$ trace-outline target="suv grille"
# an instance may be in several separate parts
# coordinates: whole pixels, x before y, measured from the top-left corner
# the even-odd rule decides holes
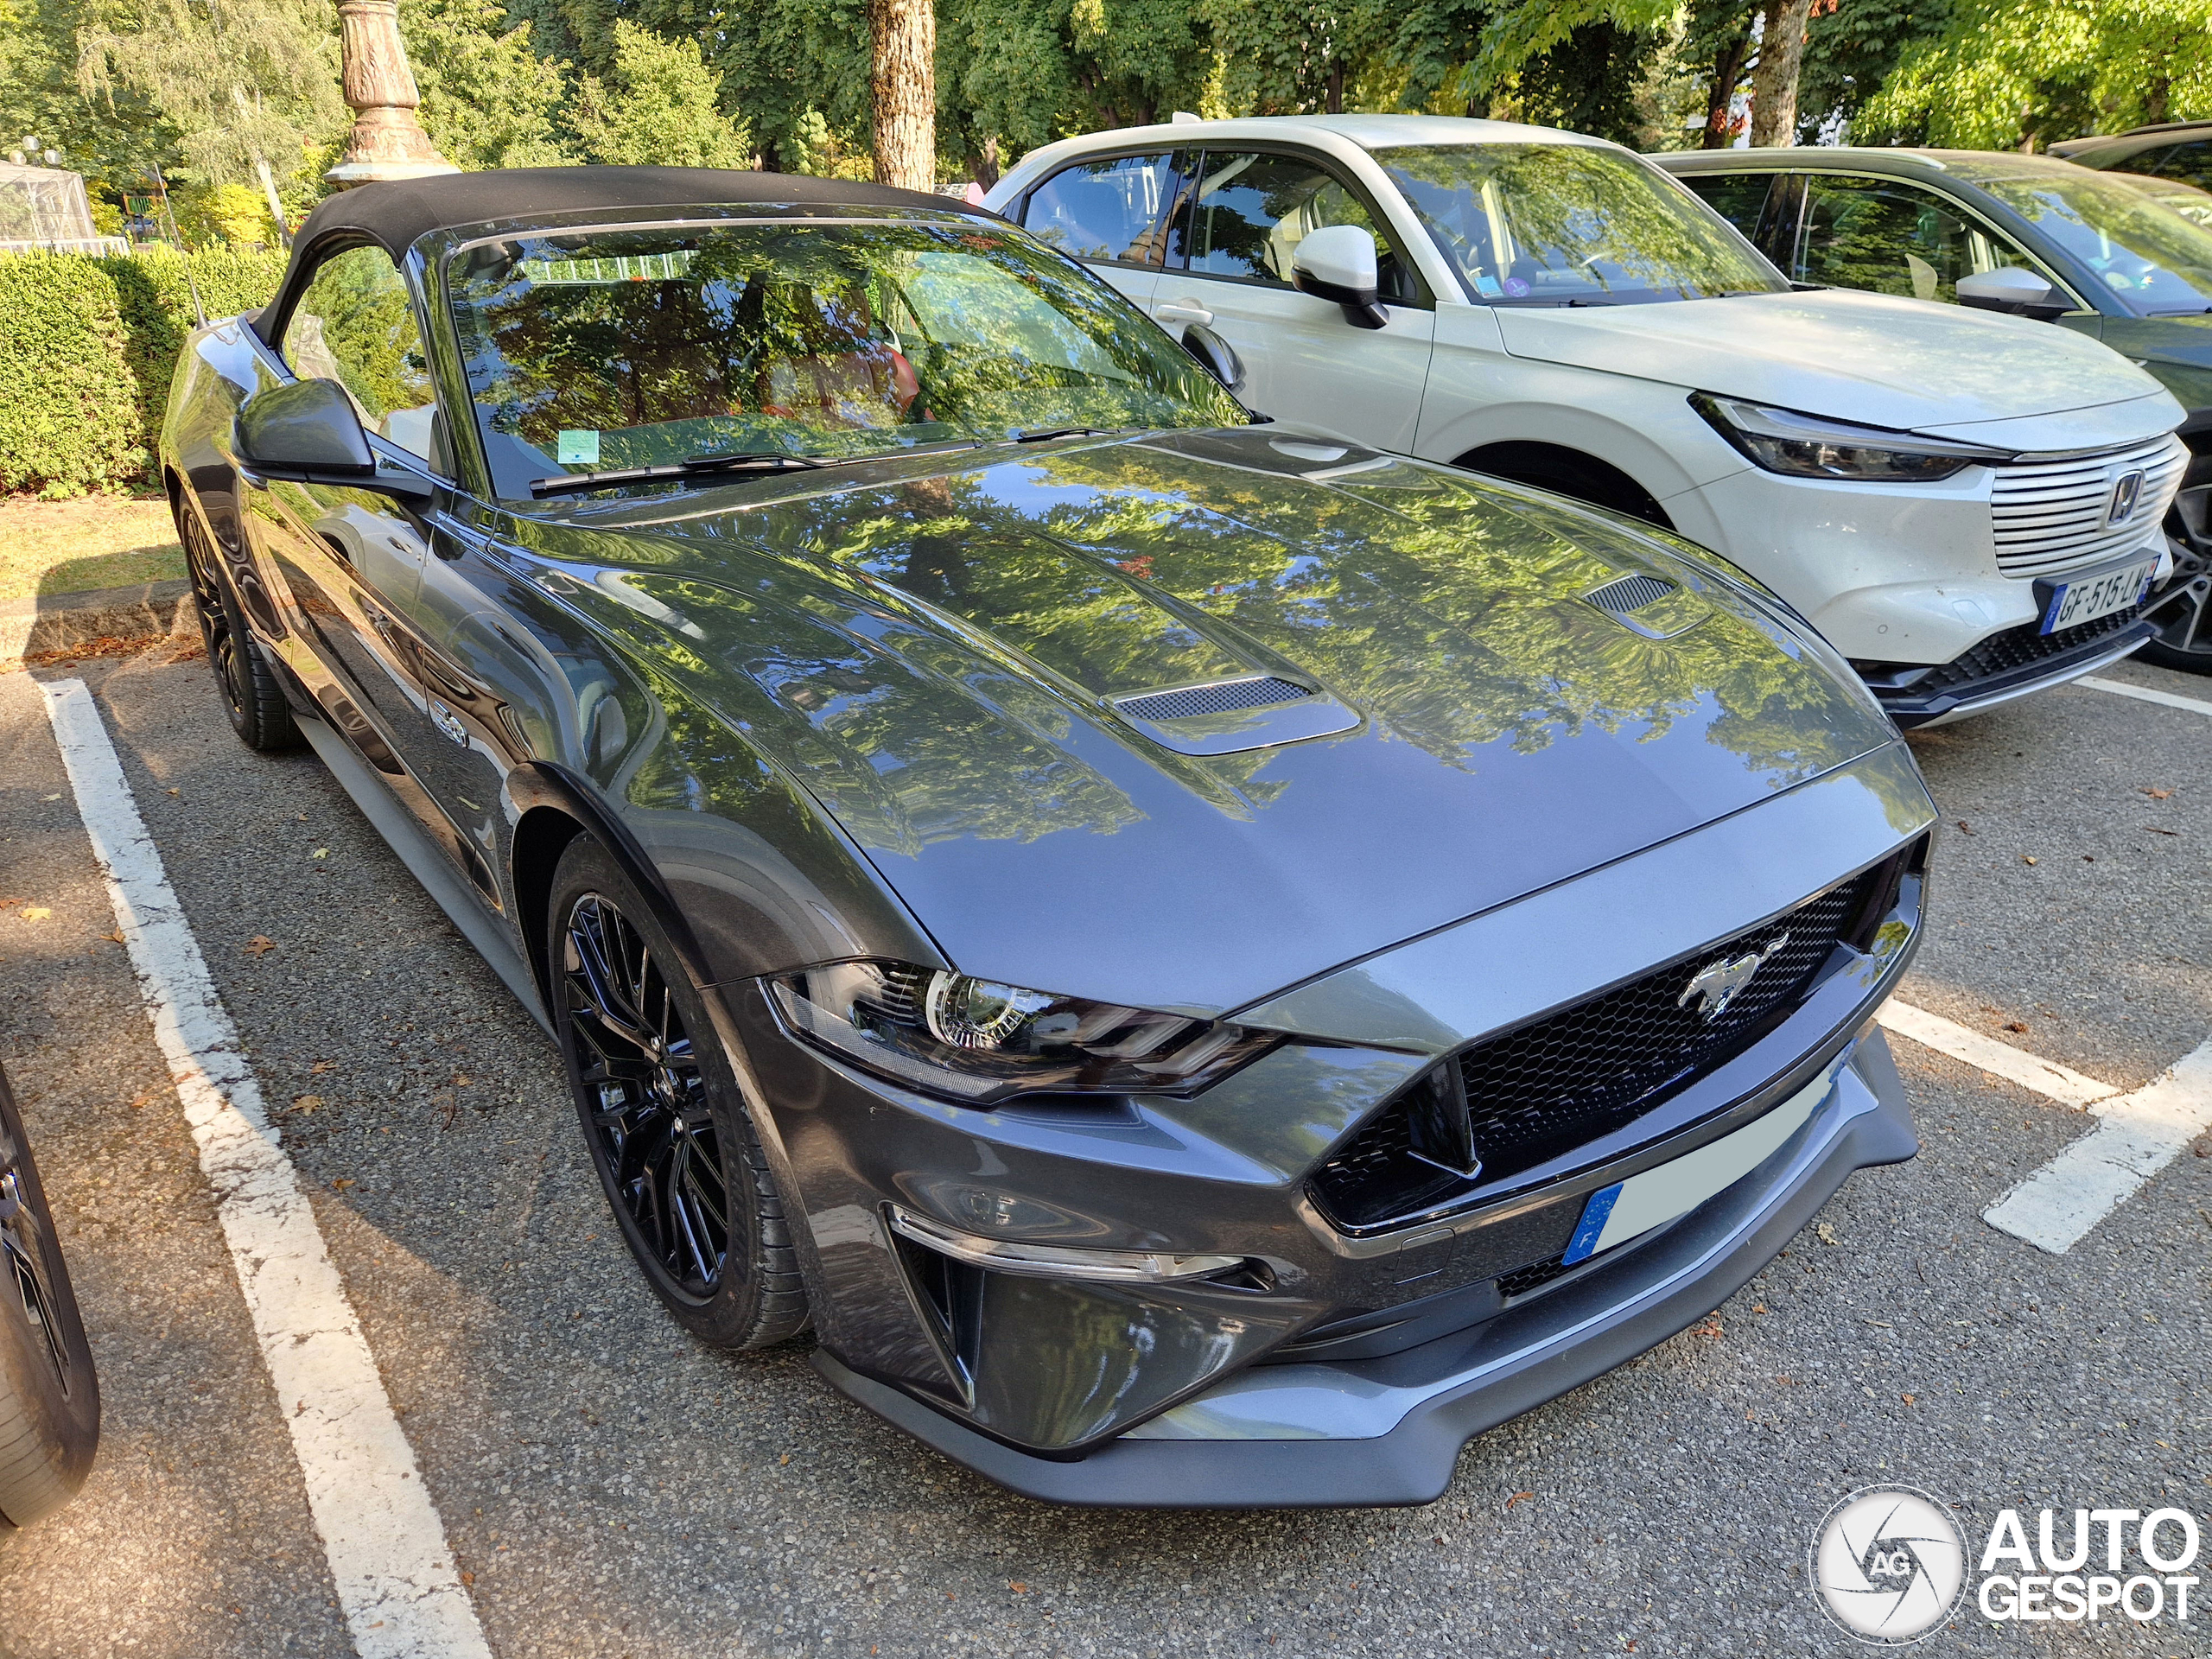
[[[1553,1015],[1477,1044],[1455,1057],[1465,1083],[1473,1150],[1481,1165],[1474,1177],[1456,1174],[1416,1155],[1414,1113],[1430,1102],[1418,1084],[1384,1108],[1312,1178],[1317,1202],[1341,1226],[1368,1227],[1413,1214],[1533,1167],[1629,1125],[1679,1090],[1735,1056],[1804,1000],[1839,940],[1853,940],[1887,906],[1905,854],[1813,899],[1783,917],[1732,937]],[[1684,995],[1693,972],[1707,965],[1771,951],[1716,1018],[1705,1019],[1700,997]]]
[[[2179,440],[2168,437],[2125,451],[2064,461],[1997,467],[1991,509],[1997,563],[2008,577],[2033,577],[2057,574],[2117,556],[2155,537],[2190,456]],[[2118,478],[2139,467],[2145,474],[2136,505],[2122,524],[2107,527],[2105,519]]]
[[[1952,661],[1915,681],[1903,695],[1920,698],[1934,692],[1976,683],[2043,659],[2059,656],[2133,626],[2140,613],[2139,605],[2048,635],[2038,632],[2039,623],[2026,623],[1987,637]]]

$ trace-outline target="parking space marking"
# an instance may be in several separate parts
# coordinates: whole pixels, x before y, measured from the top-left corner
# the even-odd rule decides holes
[[[2075,1109],[2084,1108],[2119,1094],[2117,1088],[1984,1035],[1935,1014],[1908,1005],[1891,998],[1877,1014],[1882,1026],[1923,1046]]]
[[[2085,675],[2072,683],[2082,686],[2212,717],[2212,702],[2191,698],[2153,689]]]
[[[2209,1039],[2144,1089],[2101,1102],[2089,1109],[2103,1121],[1983,1212],[1988,1224],[2052,1254],[2063,1254],[2145,1184],[2212,1123],[2212,1039]]]
[[[458,1574],[444,1531],[308,1199],[266,1115],[259,1089],[139,812],[92,696],[81,680],[41,684],[59,749],[160,1046],[191,1128],[252,1323],[304,1478],[307,1499],[360,1659],[490,1659],[490,1651]]]

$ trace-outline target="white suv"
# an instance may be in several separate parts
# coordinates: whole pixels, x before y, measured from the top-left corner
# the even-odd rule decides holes
[[[1176,123],[1067,139],[1031,153],[989,193],[986,203],[1095,270],[1232,381],[1248,404],[1300,430],[1429,458],[1569,493],[1658,524],[1720,552],[1779,591],[1848,656],[1902,726],[1954,719],[2107,664],[2142,643],[2141,596],[2168,556],[2159,526],[2188,455],[2172,433],[2184,411],[2152,378],[2097,341],[2017,317],[1856,291],[1796,289],[1719,215],[1657,168],[1621,147],[1566,132],[1451,118],[1348,116]]]

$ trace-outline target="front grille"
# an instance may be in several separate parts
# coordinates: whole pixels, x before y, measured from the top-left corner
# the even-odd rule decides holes
[[[1526,1294],[1563,1275],[1580,1263],[1569,1264],[1562,1254],[1501,1275],[1495,1281],[1500,1294],[1508,1299]]]
[[[2038,632],[2040,623],[2029,623],[1989,636],[1952,661],[1913,681],[1900,695],[1920,700],[1936,692],[1970,684],[2065,653],[2131,627],[2141,613],[2139,605],[2047,635]]]
[[[1305,698],[1313,694],[1307,688],[1280,678],[1264,677],[1223,682],[1117,699],[1116,708],[1131,717],[1150,721],[1164,721],[1240,710]]]
[[[2125,451],[2070,460],[2000,467],[1995,469],[1991,512],[1997,559],[2001,572],[2013,577],[2044,576],[2089,566],[2155,540],[2158,530],[2189,461],[2189,453],[2177,439],[2163,438]],[[2105,524],[2119,478],[2139,468],[2145,474],[2136,505],[2118,526]]]
[[[1870,901],[1888,895],[1901,868],[1903,855],[1808,901],[1778,919],[1744,931],[1560,1012],[1477,1044],[1457,1055],[1479,1169],[1473,1177],[1455,1174],[1415,1155],[1415,1113],[1427,1106],[1433,1091],[1417,1085],[1384,1108],[1313,1176],[1315,1199],[1339,1225],[1363,1229],[1418,1212],[1536,1166],[1627,1126],[1748,1046],[1808,995],[1838,941],[1869,927]],[[1711,1020],[1702,1013],[1707,999],[1687,990],[1694,975],[1757,954],[1766,957]]]

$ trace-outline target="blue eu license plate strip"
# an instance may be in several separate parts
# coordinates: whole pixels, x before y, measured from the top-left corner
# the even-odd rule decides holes
[[[2152,558],[2122,569],[2078,579],[2056,587],[2044,613],[2039,632],[2046,635],[2105,616],[2139,602],[2156,572],[2157,560]]]

